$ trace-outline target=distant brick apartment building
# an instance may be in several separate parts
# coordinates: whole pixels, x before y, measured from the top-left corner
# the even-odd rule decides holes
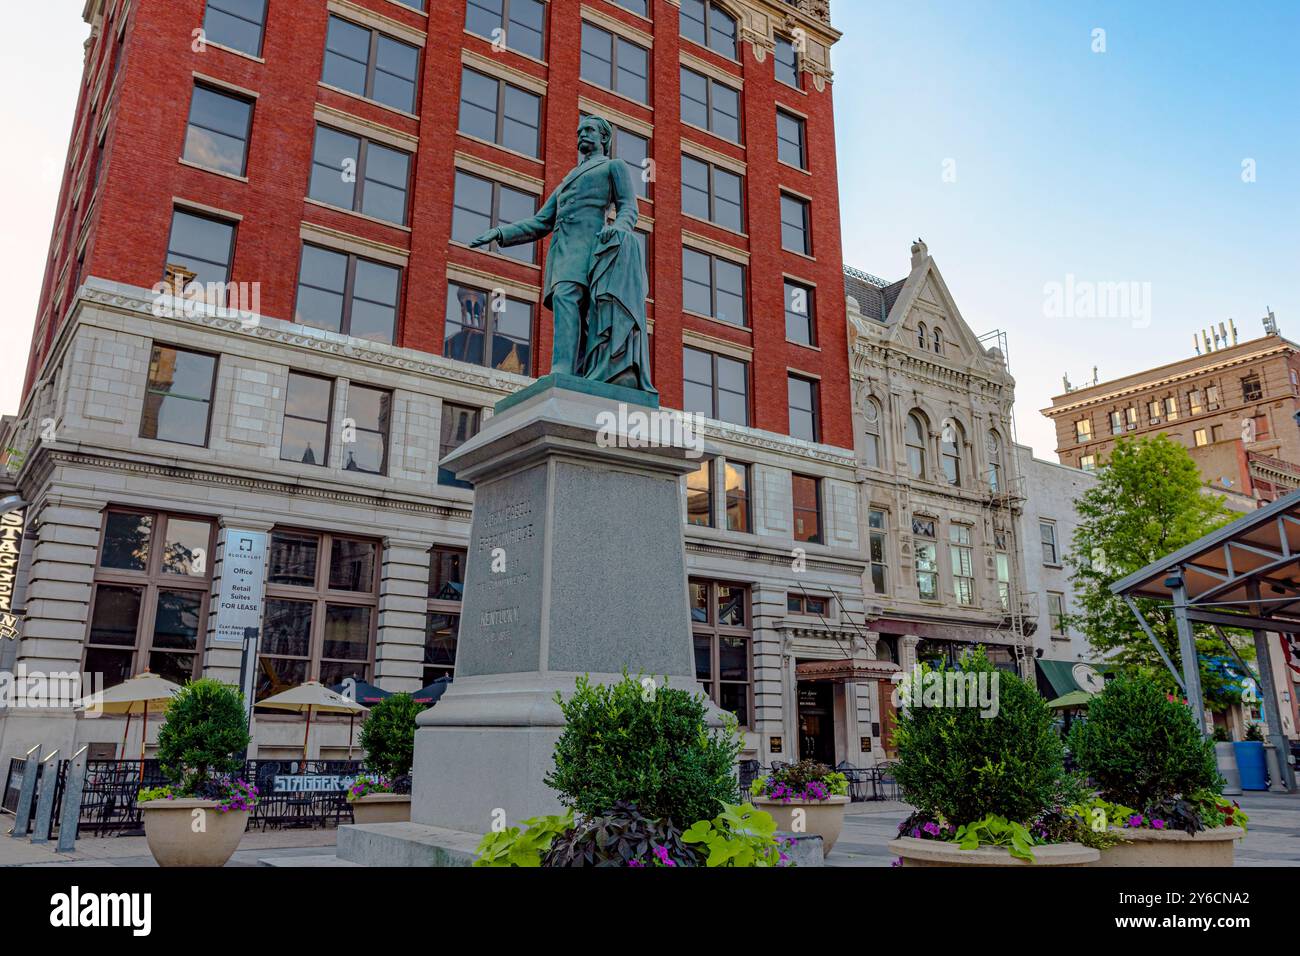
[[[34,670],[96,670],[113,682],[147,667],[177,681],[197,674],[236,679],[240,648],[220,639],[224,549],[238,531],[268,535],[256,687],[259,698],[307,679],[365,678],[388,690],[414,690],[454,670],[460,571],[474,495],[437,464],[476,430],[498,400],[548,370],[552,334],[539,290],[546,247],[470,250],[468,240],[498,222],[528,216],[576,162],[575,130],[583,113],[600,113],[615,125],[614,155],[634,165],[649,278],[653,374],[666,406],[704,413],[710,459],[682,488],[699,681],[747,727],[748,754],[764,761],[803,752],[867,763],[880,750],[875,702],[802,705],[797,660],[840,660],[863,629],[863,556],[841,253],[829,48],[839,40],[824,0],[88,0],[85,69],[20,410],[1,435],[14,485],[27,503],[20,635],[7,661]],[[0,712],[0,759],[40,742],[70,752],[82,743],[112,753],[122,727],[57,711]],[[295,720],[258,715],[255,754],[292,757],[301,733]],[[348,726],[324,718],[311,755],[341,756]],[[160,310],[162,281],[195,296],[195,308]]]
[[[1272,331],[1260,338],[1227,346],[1112,381],[1075,388],[1052,398],[1052,407],[1041,410],[1056,426],[1058,460],[1089,471],[1104,463],[1117,438],[1162,433],[1188,447],[1206,482],[1238,508],[1265,502],[1300,487],[1300,429],[1293,417],[1300,409],[1300,347]]]

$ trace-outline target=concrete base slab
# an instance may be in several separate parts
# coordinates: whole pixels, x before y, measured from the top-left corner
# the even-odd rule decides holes
[[[319,868],[342,867],[357,867],[361,864],[341,859],[337,856],[318,854],[306,856],[289,856],[262,858],[258,860],[258,866],[281,868]]]
[[[339,826],[337,840],[337,855],[340,860],[362,866],[393,867],[468,867],[475,861],[482,834],[414,823],[365,824]]]

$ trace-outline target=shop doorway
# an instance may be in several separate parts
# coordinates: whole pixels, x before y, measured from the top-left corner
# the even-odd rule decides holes
[[[830,681],[799,682],[797,686],[799,733],[799,759],[813,759],[831,766],[835,763],[834,701],[833,694],[834,686]]]

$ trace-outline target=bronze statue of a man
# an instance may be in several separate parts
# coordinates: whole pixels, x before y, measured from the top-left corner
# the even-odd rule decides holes
[[[532,218],[494,228],[473,240],[471,248],[491,244],[513,246],[552,236],[546,263],[544,303],[554,315],[553,373],[566,374],[655,393],[650,377],[645,308],[645,274],[641,249],[633,231],[639,215],[636,195],[627,164],[609,157],[613,131],[608,122],[596,116],[582,119],[577,132],[580,161]],[[606,221],[609,209],[614,211],[613,221]]]

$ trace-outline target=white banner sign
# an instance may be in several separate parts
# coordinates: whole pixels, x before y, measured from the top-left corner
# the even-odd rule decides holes
[[[242,644],[246,628],[260,628],[263,610],[267,551],[267,536],[265,532],[226,529],[217,607],[216,642]]]

